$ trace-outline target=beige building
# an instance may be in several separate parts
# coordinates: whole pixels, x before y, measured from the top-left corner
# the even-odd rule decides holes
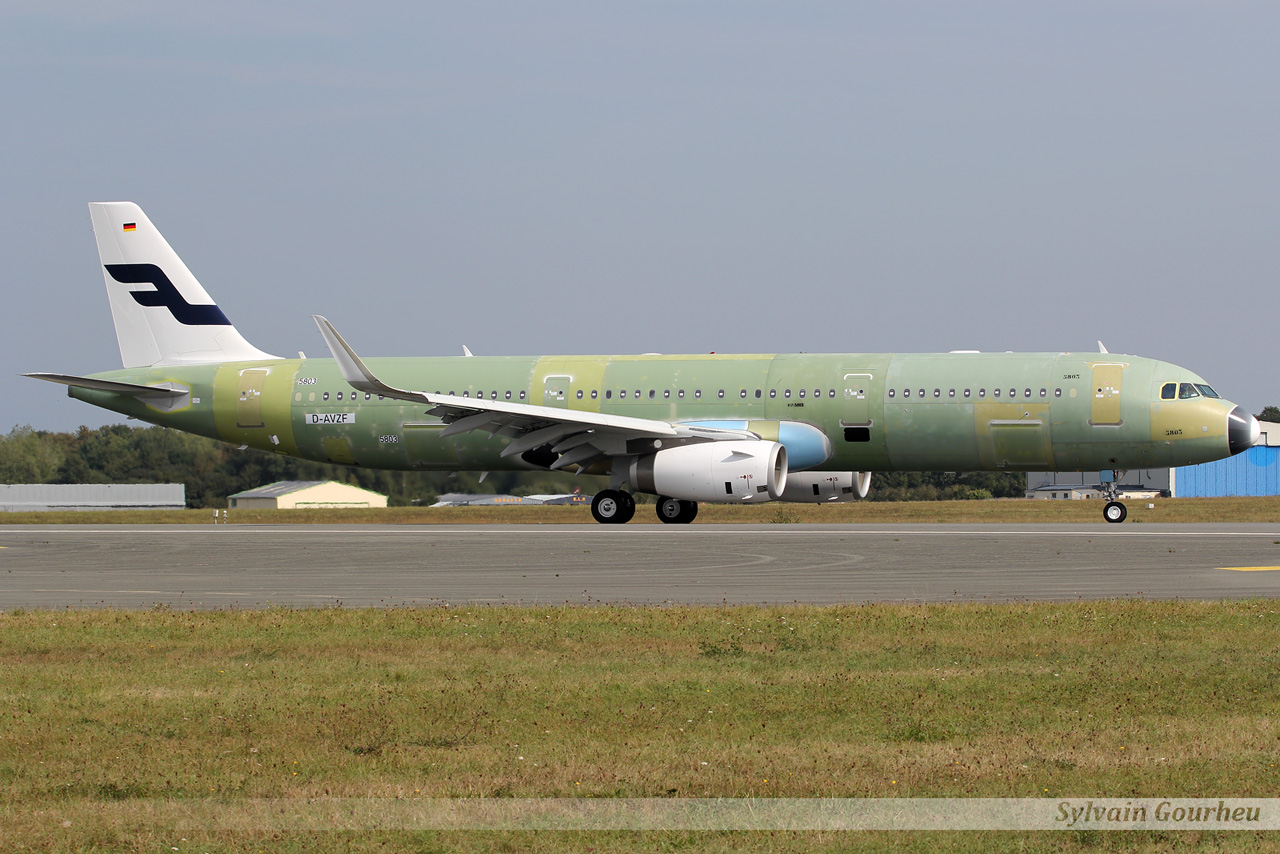
[[[323,508],[386,508],[387,496],[358,487],[333,481],[281,481],[251,490],[234,494],[228,497],[228,507],[232,509],[300,509]]]

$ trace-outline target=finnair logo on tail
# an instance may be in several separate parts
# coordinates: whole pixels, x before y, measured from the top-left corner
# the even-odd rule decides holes
[[[125,284],[152,284],[155,291],[130,291],[130,295],[142,306],[167,308],[176,321],[185,325],[232,325],[217,305],[192,305],[185,300],[161,268],[152,264],[109,264],[104,267],[116,281]]]

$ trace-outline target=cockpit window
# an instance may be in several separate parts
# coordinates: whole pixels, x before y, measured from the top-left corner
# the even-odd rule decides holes
[[[1192,399],[1200,396],[1200,392],[1197,390],[1195,385],[1191,383],[1181,383],[1179,389],[1179,399]]]
[[[1162,400],[1171,400],[1176,399],[1177,383],[1170,382],[1162,385],[1160,396]]]
[[[1219,395],[1209,386],[1205,384],[1196,384],[1196,387],[1203,396],[1210,398],[1219,398]]]

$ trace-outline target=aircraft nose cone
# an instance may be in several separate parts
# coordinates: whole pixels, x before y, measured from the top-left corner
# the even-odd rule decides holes
[[[1253,446],[1260,437],[1260,425],[1256,418],[1247,412],[1241,406],[1236,406],[1228,416],[1228,429],[1229,449],[1232,455],[1238,454]]]

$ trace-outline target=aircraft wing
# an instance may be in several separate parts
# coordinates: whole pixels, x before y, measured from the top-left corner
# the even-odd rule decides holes
[[[447,425],[440,435],[444,437],[479,430],[513,439],[500,455],[507,457],[548,445],[558,457],[549,467],[553,471],[577,464],[579,471],[606,457],[647,453],[664,446],[733,439],[760,439],[757,434],[745,431],[677,424],[660,420],[503,401],[431,393],[395,388],[378,379],[327,319],[316,314],[313,317],[344,378],[354,389],[431,406],[427,413],[441,418]]]

